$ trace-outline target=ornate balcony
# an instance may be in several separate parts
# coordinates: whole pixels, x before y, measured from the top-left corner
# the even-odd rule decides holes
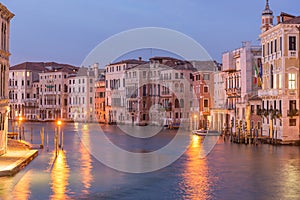
[[[277,96],[282,94],[282,90],[276,89],[268,89],[266,90],[260,90],[258,91],[258,95],[259,97],[272,96],[277,97]]]

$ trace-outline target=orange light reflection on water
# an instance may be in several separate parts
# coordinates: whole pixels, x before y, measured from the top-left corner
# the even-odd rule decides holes
[[[66,199],[68,198],[67,193],[67,188],[69,184],[68,181],[70,171],[66,160],[66,155],[64,151],[59,151],[59,153],[56,159],[52,170],[51,175],[52,185],[51,183],[52,194],[51,199],[55,200],[60,199]]]
[[[12,193],[13,199],[20,200],[25,200],[29,199],[30,195],[30,187],[31,177],[32,175],[30,171],[28,171],[20,180],[15,186],[13,191]]]
[[[200,154],[202,146],[201,142],[202,138],[196,135],[192,135],[191,138],[191,143],[190,147],[186,153],[187,157],[187,162],[186,162],[183,174],[184,181],[183,182],[181,186],[180,184],[181,189],[185,191],[185,198],[188,199],[196,199],[194,200],[208,199],[209,197],[209,192],[208,194],[209,189],[208,172],[208,168],[205,157],[204,159],[200,159]]]
[[[79,151],[81,155],[80,160],[81,165],[80,168],[80,172],[81,174],[83,187],[82,192],[84,194],[89,194],[89,189],[91,186],[91,182],[93,181],[92,170],[92,161],[90,153],[87,151],[83,145],[84,144],[80,144]],[[88,146],[89,146],[90,142],[89,132],[89,127],[86,125],[83,126],[82,136]]]

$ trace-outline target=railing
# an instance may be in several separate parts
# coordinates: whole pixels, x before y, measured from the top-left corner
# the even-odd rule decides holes
[[[297,51],[293,51],[291,49],[288,53],[288,56],[291,57],[297,57]]]
[[[296,109],[290,109],[292,110],[287,110],[287,116],[291,117],[291,118],[295,116],[298,116],[298,110]]]

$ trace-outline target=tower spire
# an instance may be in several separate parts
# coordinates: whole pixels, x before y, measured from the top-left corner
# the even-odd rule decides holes
[[[266,5],[265,9],[268,10],[269,8],[269,0],[266,0]]]

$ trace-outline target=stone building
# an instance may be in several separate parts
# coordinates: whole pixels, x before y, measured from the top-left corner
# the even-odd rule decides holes
[[[222,59],[223,64],[222,71],[227,73],[226,76],[225,86],[226,96],[226,108],[228,109],[228,113],[227,120],[230,119],[230,123],[235,121],[234,127],[236,127],[236,122],[243,124],[243,126],[250,123],[249,118],[249,112],[247,112],[249,106],[248,99],[256,95],[260,87],[259,80],[259,72],[260,70],[259,65],[261,53],[261,49],[260,46],[255,46],[250,44],[250,42],[244,42],[242,47],[229,52],[224,53]],[[249,133],[249,125],[247,130],[243,131]],[[234,133],[236,128],[233,128]]]
[[[0,22],[1,26],[0,41],[1,39],[0,46],[0,155],[6,153],[7,149],[7,137],[8,125],[9,105],[8,88],[9,66],[10,68],[9,59],[10,54],[9,49],[10,24],[11,19],[15,16],[5,7],[5,6],[0,3]]]
[[[261,99],[262,97],[262,114],[263,118],[262,127],[264,136],[280,140],[284,143],[299,141],[300,133],[299,110],[300,90],[300,75],[299,71],[300,63],[299,54],[300,44],[300,16],[295,16],[282,12],[277,18],[277,22],[272,21],[274,17],[267,0],[265,8],[262,13],[262,21],[260,38],[262,49],[262,87],[258,94]]]
[[[124,60],[117,62],[109,64],[106,66],[105,70],[106,84],[105,82],[106,87],[106,91],[105,95],[106,99],[105,106],[106,104],[106,117],[108,117],[108,123],[112,124],[117,122],[122,123],[125,121],[126,102],[125,87],[125,71],[129,68],[146,62],[141,59],[143,58],[139,58],[139,60],[132,59],[128,60]],[[131,75],[134,76],[134,74]]]
[[[69,91],[68,86],[69,76],[75,75],[79,68],[69,65],[52,63],[51,65],[45,66],[46,70],[40,73],[39,74],[39,95],[37,95],[37,101],[39,102],[39,106],[38,111],[39,115],[38,119],[43,121],[61,119],[65,120],[68,119],[68,103]]]
[[[95,113],[97,122],[102,123],[106,123],[108,122],[105,111],[106,106],[105,103],[105,76],[103,73],[95,82]]]
[[[98,68],[100,66],[96,63],[91,67],[83,67],[79,68],[77,73],[70,75],[67,82],[69,87],[68,96],[68,119],[73,120],[79,122],[92,122],[97,121],[96,115],[95,104],[95,83],[99,76],[100,72]]]

